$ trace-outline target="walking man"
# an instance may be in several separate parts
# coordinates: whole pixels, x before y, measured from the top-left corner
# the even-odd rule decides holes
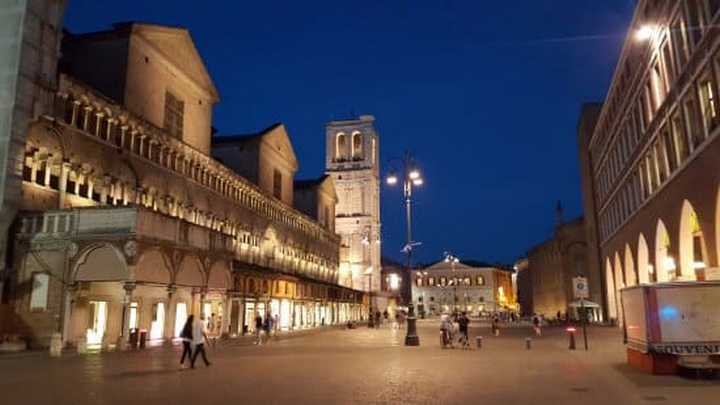
[[[462,312],[461,316],[458,319],[459,328],[460,336],[461,343],[463,348],[470,348],[469,342],[468,329],[470,321],[468,317],[466,312]]]
[[[194,319],[193,325],[192,338],[194,346],[194,352],[191,361],[191,368],[194,368],[194,365],[197,358],[198,354],[202,354],[203,360],[207,367],[211,365],[207,358],[205,348],[205,342],[208,341],[204,317],[201,313],[200,318],[202,319]]]
[[[188,317],[180,334],[182,340],[183,350],[181,358],[180,365],[181,369],[185,369],[185,364],[184,364],[186,357],[189,362],[192,362],[192,351],[193,333],[194,315],[190,314]]]
[[[256,340],[255,344],[257,345],[261,345],[262,343],[263,325],[263,320],[261,315],[259,311],[257,313],[256,311],[255,322],[255,328]]]

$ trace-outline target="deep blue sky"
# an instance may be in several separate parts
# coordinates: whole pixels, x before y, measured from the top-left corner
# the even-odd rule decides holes
[[[188,27],[222,97],[215,109],[214,125],[223,133],[253,132],[279,121],[286,123],[300,161],[300,177],[318,176],[324,169],[324,123],[352,113],[376,115],[383,161],[409,149],[417,156],[427,183],[416,195],[415,239],[424,243],[417,252],[418,261],[430,261],[449,249],[462,259],[510,262],[550,235],[553,229],[555,201],[562,200],[569,218],[581,214],[575,126],[582,102],[604,99],[634,5],[634,0],[463,1],[459,0],[270,1],[125,0],[110,3],[93,0],[70,0],[65,26],[73,32],[100,30],[115,22],[133,20]],[[383,251],[387,255],[397,258],[405,236],[400,191],[382,188]]]

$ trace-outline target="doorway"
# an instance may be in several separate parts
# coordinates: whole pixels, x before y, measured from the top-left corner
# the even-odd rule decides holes
[[[185,323],[187,319],[187,305],[184,303],[177,303],[176,305],[175,328],[174,326],[175,331],[174,336],[176,337],[180,337]]]
[[[89,313],[88,316],[88,327],[86,331],[86,340],[88,346],[97,346],[102,344],[107,326],[108,303],[105,301],[90,301],[88,308]]]
[[[164,303],[160,302],[153,305],[153,315],[151,324],[150,335],[150,339],[161,339],[163,336],[165,317],[165,307]]]

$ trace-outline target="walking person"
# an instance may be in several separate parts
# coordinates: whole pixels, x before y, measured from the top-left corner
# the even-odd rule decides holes
[[[533,327],[536,336],[541,336],[541,329],[542,323],[540,317],[536,314],[534,314],[532,319]]]
[[[259,311],[257,313],[256,311],[255,322],[255,328],[256,340],[255,344],[257,345],[261,345],[262,343],[263,327],[263,320],[261,315]]]
[[[496,314],[495,314],[492,320],[492,329],[494,336],[499,336],[500,334],[500,319],[498,315]]]
[[[470,320],[468,317],[466,312],[462,312],[461,316],[458,319],[460,338],[460,342],[463,348],[466,349],[470,348],[469,340],[468,331]]]
[[[194,365],[197,358],[198,354],[202,354],[203,360],[206,366],[210,366],[211,364],[208,360],[206,355],[205,346],[205,342],[209,342],[206,330],[204,315],[201,314],[200,318],[193,321],[192,339],[194,347],[194,352],[191,361],[191,368],[194,368]]]
[[[265,334],[267,337],[267,341],[269,341],[271,335],[273,324],[273,318],[270,312],[268,311],[266,315],[264,320],[263,327]]]
[[[193,329],[194,315],[190,314],[187,319],[180,334],[182,340],[183,350],[180,362],[181,369],[185,369],[186,367],[184,363],[186,358],[190,362],[192,362],[192,355]]]

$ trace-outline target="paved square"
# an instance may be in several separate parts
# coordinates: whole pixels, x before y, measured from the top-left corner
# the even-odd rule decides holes
[[[273,342],[260,347],[234,343],[219,344],[208,352],[213,365],[207,369],[200,362],[195,370],[178,371],[179,348],[80,356],[72,355],[56,360],[37,354],[0,357],[0,388],[3,393],[2,404],[94,404],[291,403],[415,403],[510,404],[665,404],[716,403],[720,397],[720,381],[643,375],[626,366],[620,332],[613,328],[593,328],[590,335],[591,351],[568,351],[565,337],[561,329],[545,329],[545,336],[533,340],[532,351],[525,350],[525,337],[532,333],[528,328],[504,329],[501,337],[490,337],[489,328],[471,328],[471,335],[481,334],[485,336],[482,350],[440,350],[436,322],[420,322],[421,347],[409,348],[402,345],[404,332],[391,329],[332,330]]]

